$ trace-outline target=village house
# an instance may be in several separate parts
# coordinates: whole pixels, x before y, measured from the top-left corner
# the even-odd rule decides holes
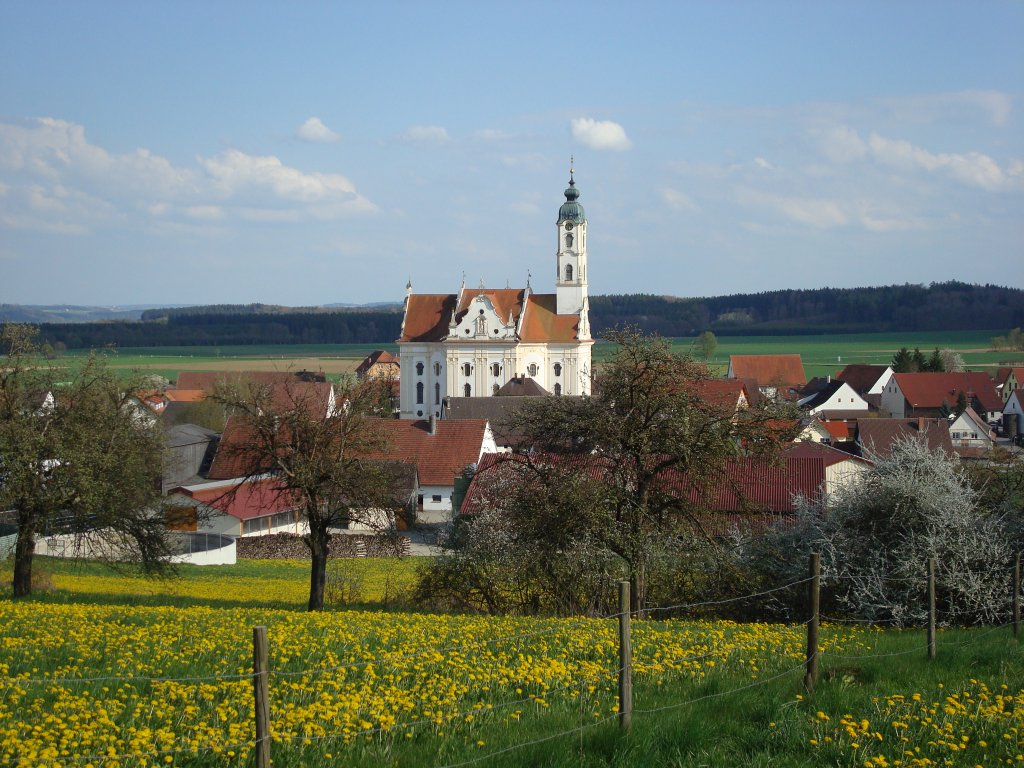
[[[865,414],[869,411],[869,404],[846,382],[839,380],[831,380],[826,382],[815,392],[801,398],[798,402],[798,406],[810,414],[822,414],[823,418],[827,418],[831,415],[843,418]]]
[[[856,445],[860,456],[873,460],[888,456],[897,442],[903,440],[924,440],[929,450],[933,452],[942,452],[951,457],[955,454],[950,436],[948,419],[942,417],[936,418],[917,417],[908,419],[890,418],[865,419],[857,422]]]
[[[771,398],[792,399],[807,383],[805,371],[799,354],[778,354],[774,355],[731,355],[727,375],[727,379],[751,379],[756,381],[761,394]]]
[[[967,408],[964,412],[951,419],[949,427],[950,437],[954,448],[962,458],[974,458],[983,457],[994,447],[996,435],[987,422],[971,408]]]
[[[880,410],[883,416],[894,418],[907,418],[915,416],[944,417],[957,409],[958,402],[970,407],[989,422],[1000,419],[1004,404],[996,390],[993,380],[984,372],[919,372],[914,373],[895,373],[887,383],[882,394]]]
[[[359,365],[356,370],[356,375],[359,380],[396,380],[400,378],[400,367],[399,358],[386,351],[377,350],[366,357]]]
[[[850,385],[855,392],[867,401],[872,409],[878,410],[882,393],[894,371],[890,366],[884,365],[858,364],[849,364],[841,371],[836,374],[835,378]]]
[[[1024,367],[1001,367],[997,369],[994,381],[998,393],[1005,404],[1014,392],[1019,391],[1024,381]]]

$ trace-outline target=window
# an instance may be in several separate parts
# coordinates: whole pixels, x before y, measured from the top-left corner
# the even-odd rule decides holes
[[[424,372],[424,364],[421,362],[416,362],[416,372],[417,376],[422,376]]]
[[[471,397],[471,385],[467,383],[467,384],[464,385],[464,396],[467,397]]]
[[[492,375],[496,377],[500,376],[501,372],[501,365],[498,363],[493,363],[491,367]]]
[[[464,375],[468,377],[472,375],[472,365],[469,363],[464,363],[462,367]]]
[[[433,371],[435,376],[439,376],[441,371],[441,367],[439,362],[435,362],[433,365]]]
[[[527,372],[531,377],[535,377],[537,375],[538,367],[535,363],[531,363],[527,368]]]
[[[435,401],[435,405],[440,404],[440,384],[435,382],[434,389]]]
[[[254,534],[262,532],[266,525],[267,521],[267,517],[258,517],[243,521],[243,534]]]
[[[423,404],[424,390],[424,386],[422,382],[418,382],[416,385],[416,404]]]
[[[573,246],[574,236],[571,234],[566,234],[565,239],[565,243],[567,248],[571,248]]]
[[[556,383],[554,386],[554,395],[557,396],[561,396],[562,392],[562,387],[560,383]]]
[[[565,281],[571,281],[573,278],[573,270],[571,265],[566,265],[565,270]]]
[[[492,385],[492,395],[498,395],[499,389],[500,389],[499,385],[496,383]]]
[[[555,377],[559,377],[561,375],[562,367],[560,363],[555,363],[553,367]]]
[[[440,503],[442,500],[442,495],[438,494],[432,494],[431,499],[433,503]]]

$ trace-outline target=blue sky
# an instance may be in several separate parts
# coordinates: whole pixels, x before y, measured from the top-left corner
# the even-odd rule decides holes
[[[106,304],[271,302],[293,305],[401,301],[408,278],[417,292],[454,292],[460,283],[522,286],[531,272],[534,289],[553,291],[556,217],[572,154],[588,220],[591,292],[698,296],[777,289],[963,280],[1024,287],[1024,45],[1024,2],[924,2],[404,3],[12,2],[0,3],[0,302]]]

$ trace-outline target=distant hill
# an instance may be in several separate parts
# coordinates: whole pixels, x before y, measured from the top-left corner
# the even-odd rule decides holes
[[[134,306],[126,307],[109,307],[62,305],[30,305],[0,304],[0,322],[37,323],[71,323],[94,322],[108,320],[140,320],[145,307]]]
[[[666,336],[694,336],[708,329],[719,335],[831,334],[877,332],[1009,329],[1024,326],[1024,290],[999,286],[947,282],[928,285],[905,285],[843,289],[786,290],[705,298],[682,298],[641,294],[591,296],[591,325],[597,337],[612,326],[631,325]],[[101,322],[69,322],[70,311],[59,321],[0,316],[5,319],[39,323],[43,340],[73,349],[113,345],[121,347],[208,345],[357,343],[364,344],[392,344],[399,335],[402,317],[400,304],[347,307],[286,307],[277,305],[253,304],[156,308],[140,311],[138,319],[104,317]]]

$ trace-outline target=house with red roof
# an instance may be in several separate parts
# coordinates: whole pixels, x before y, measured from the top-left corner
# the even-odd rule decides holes
[[[433,416],[430,420],[385,419],[375,420],[389,446],[386,453],[371,457],[410,464],[417,468],[419,489],[419,506],[425,511],[450,512],[456,479],[469,466],[479,464],[484,457],[498,450],[488,421],[481,419],[440,420]]]
[[[893,418],[907,418],[915,416],[933,417],[948,416],[961,399],[989,422],[1000,418],[1004,404],[988,374],[981,372],[917,372],[893,374],[882,393],[880,410]]]
[[[694,482],[678,471],[666,470],[662,477],[662,491],[667,491],[679,498],[681,508],[708,513],[698,517],[701,527],[707,535],[722,536],[735,531],[761,530],[795,513],[795,498],[819,499],[826,485],[826,461],[820,456],[786,456],[780,464],[746,457],[729,461],[712,481]],[[527,462],[545,461],[543,457],[504,453],[484,457],[471,481],[458,514],[471,518],[499,501],[507,483],[528,483],[534,475],[528,468]],[[588,455],[549,456],[551,462],[566,462],[579,471],[598,477],[606,470],[602,456]]]
[[[388,380],[398,379],[400,375],[400,362],[398,357],[384,350],[377,350],[368,355],[359,365],[356,370],[357,379],[377,380],[381,379]]]
[[[894,446],[898,441],[913,440],[922,440],[931,451],[944,453],[952,457],[955,453],[950,435],[948,419],[942,417],[936,418],[916,417],[907,419],[889,418],[863,419],[857,422],[856,444],[860,455],[871,460],[887,457],[892,451]]]
[[[767,396],[787,398],[804,387],[807,381],[800,354],[774,354],[772,355],[731,355],[727,375],[728,379],[751,379],[756,380],[761,393]]]
[[[1002,367],[997,370],[994,383],[1004,403],[1006,403],[1014,392],[1019,391],[1024,383],[1024,367]]]
[[[840,489],[858,482],[862,476],[872,465],[870,461],[822,443],[806,441],[795,443],[783,451],[785,456],[793,458],[819,458],[824,462],[825,476],[822,491],[826,498]]]
[[[439,417],[446,397],[487,397],[495,394],[512,380],[527,376],[553,395],[589,395],[592,339],[590,329],[588,287],[587,222],[571,168],[570,181],[556,221],[556,277],[554,293],[535,293],[529,277],[524,288],[467,287],[464,278],[457,294],[415,294],[408,283],[399,345],[400,389],[400,414],[403,419]]]
[[[869,395],[880,395],[889,379],[894,372],[890,366],[884,365],[860,364],[850,364],[836,374],[835,378],[850,385],[853,390],[863,397]]]

